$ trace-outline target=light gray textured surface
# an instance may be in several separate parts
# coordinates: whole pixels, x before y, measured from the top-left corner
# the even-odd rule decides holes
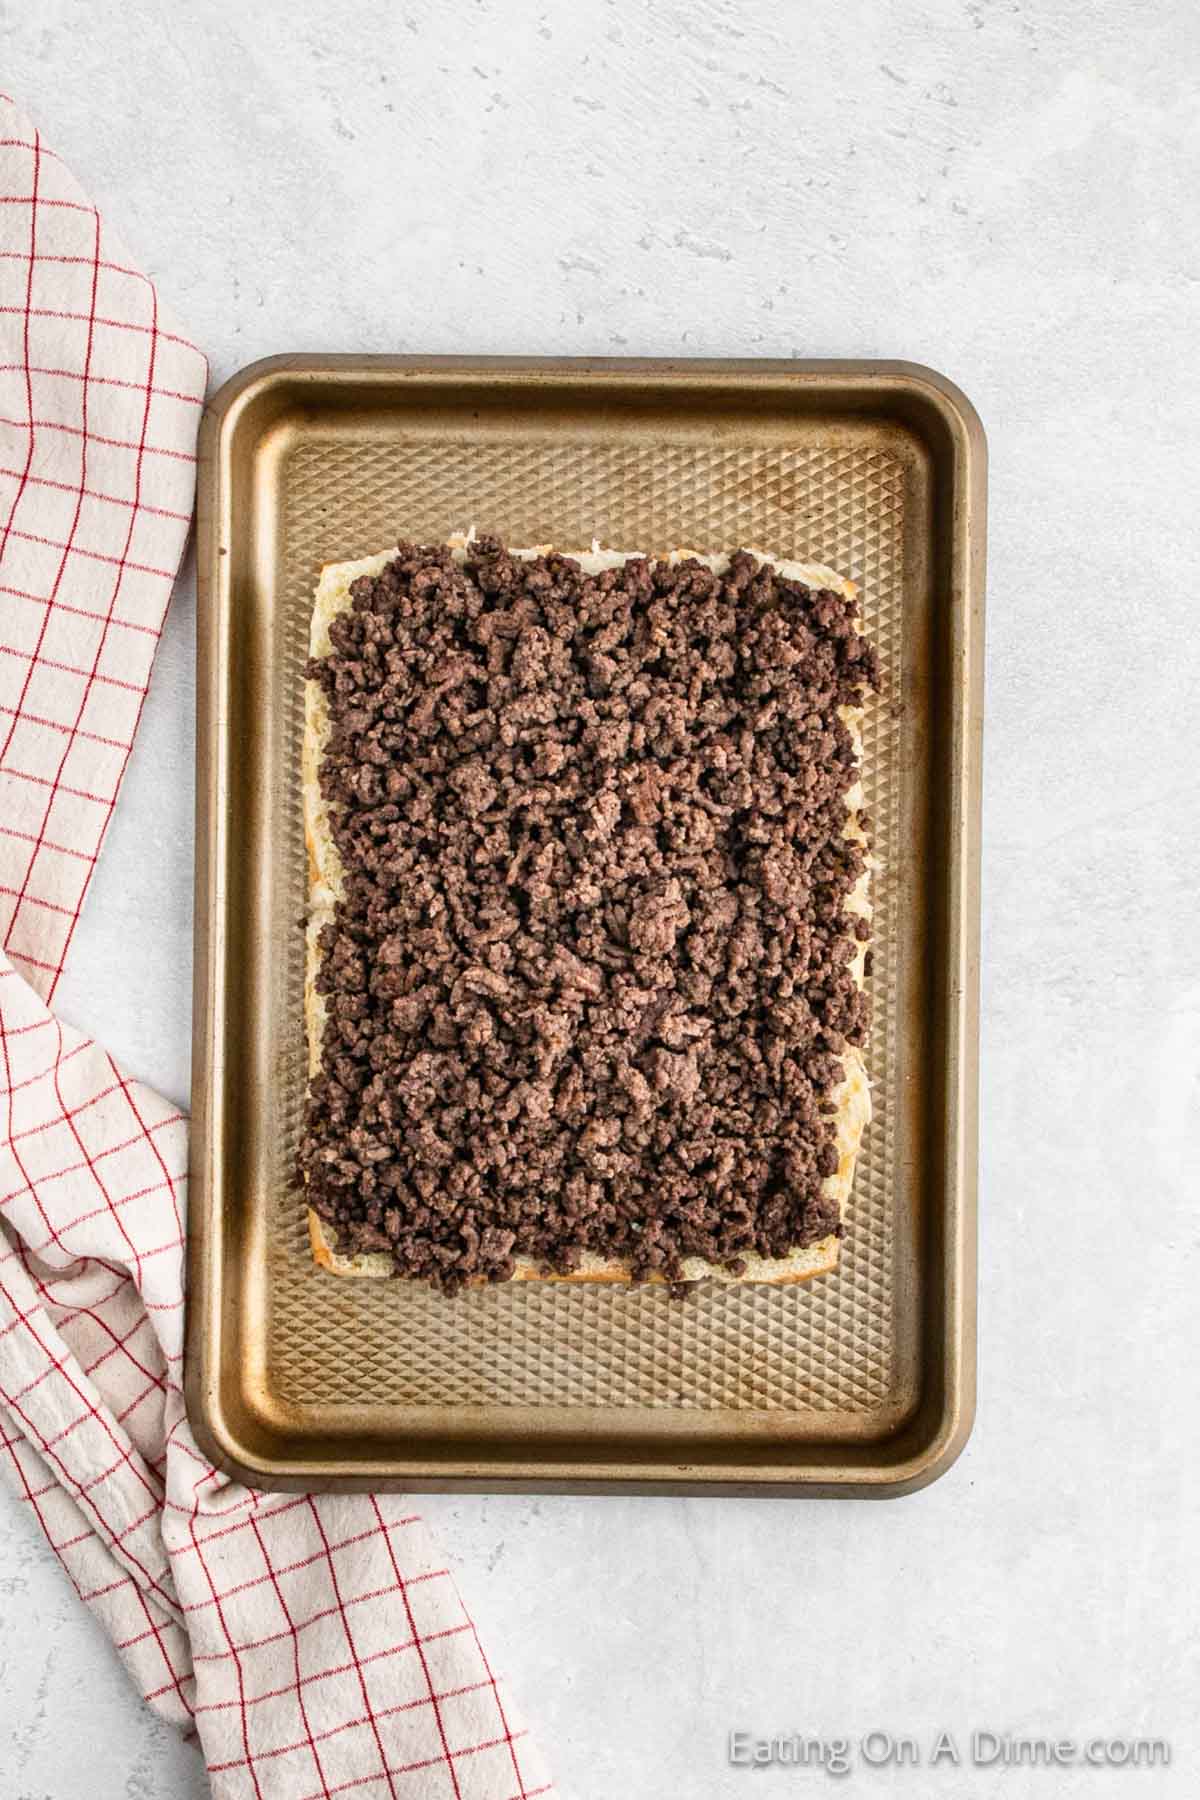
[[[0,78],[91,190],[212,360],[214,379],[277,349],[895,355],[941,366],[975,399],[989,431],[992,459],[986,824],[980,1415],[962,1462],[927,1493],[890,1505],[447,1498],[426,1506],[572,1800],[813,1792],[826,1778],[728,1769],[725,1731],[1008,1730],[1167,1736],[1175,1759],[1160,1773],[862,1772],[831,1786],[852,1797],[898,1793],[1192,1796],[1198,1789],[1197,1481],[1200,957],[1193,778],[1200,408],[1199,15],[1187,2],[954,0],[892,8],[885,0],[595,0],[313,5],[154,0],[85,8],[0,6]],[[191,829],[191,589],[179,590],[138,747],[61,997],[61,1009],[175,1097],[188,1090]],[[202,1794],[195,1760],[144,1713],[25,1518],[0,1497],[0,1797]]]

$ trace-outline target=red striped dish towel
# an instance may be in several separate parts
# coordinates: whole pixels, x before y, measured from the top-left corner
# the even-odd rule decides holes
[[[404,1497],[274,1497],[225,1480],[195,1448],[181,1394],[187,1120],[120,1069],[97,1044],[57,1019],[50,1007],[136,732],[161,625],[191,519],[196,433],[207,373],[204,356],[162,314],[154,287],[129,261],[79,187],[12,102],[0,102],[0,1280],[0,1461],[153,1707],[199,1737],[216,1796],[315,1800],[348,1793],[408,1800],[529,1800],[550,1790],[437,1549]]]

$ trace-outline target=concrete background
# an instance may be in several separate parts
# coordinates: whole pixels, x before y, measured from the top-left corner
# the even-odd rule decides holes
[[[815,1793],[829,1778],[728,1768],[726,1732],[1009,1731],[1168,1737],[1174,1761],[1160,1772],[855,1771],[833,1789],[847,1795],[1195,1795],[1197,1774],[1197,1128],[1200,1007],[1195,758],[1200,261],[1200,15],[1188,0],[923,0],[677,0],[413,0],[397,5],[134,0],[122,6],[0,4],[0,79],[83,180],[211,359],[214,379],[278,349],[896,356],[943,367],[977,402],[992,448],[986,818],[980,1414],[958,1467],[924,1494],[891,1504],[448,1498],[426,1508],[571,1800]],[[138,747],[61,996],[61,1010],[171,1096],[188,1095],[193,591],[179,588]],[[28,1520],[0,1496],[0,1794],[5,1800],[202,1795],[199,1765],[140,1705]]]

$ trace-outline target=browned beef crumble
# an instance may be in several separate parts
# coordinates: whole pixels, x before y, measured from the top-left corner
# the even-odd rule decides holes
[[[331,623],[331,654],[306,666],[330,703],[330,733],[319,778],[345,874],[345,893],[321,937],[318,987],[327,1004],[320,1073],[312,1081],[299,1163],[309,1202],[334,1229],[340,1251],[390,1251],[397,1271],[453,1290],[470,1278],[509,1279],[520,1255],[553,1272],[575,1270],[586,1251],[677,1282],[687,1255],[742,1273],[748,1251],[774,1258],[842,1229],[821,1184],[837,1167],[833,1101],[844,1046],[864,1042],[868,1008],[847,964],[866,927],[842,909],[863,867],[863,850],[842,835],[855,752],[839,710],[879,684],[875,652],[856,631],[854,602],[786,579],[742,552],[719,577],[700,564],[635,560],[593,577],[564,555],[517,560],[495,539],[479,539],[462,566],[446,547],[403,544],[383,573],[352,584],[352,607]]]

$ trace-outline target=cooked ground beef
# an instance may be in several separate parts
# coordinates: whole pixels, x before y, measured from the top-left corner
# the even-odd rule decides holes
[[[700,563],[635,560],[595,576],[562,554],[522,560],[485,537],[458,563],[447,547],[404,544],[381,574],[354,582],[351,607],[331,623],[331,653],[306,667],[329,701],[330,727],[320,778],[345,876],[344,894],[321,937],[318,987],[327,1004],[320,1073],[312,1080],[299,1164],[310,1204],[335,1229],[339,1250],[388,1250],[398,1271],[453,1290],[470,1278],[509,1279],[517,1256],[566,1273],[588,1252],[676,1282],[689,1255],[741,1272],[748,1251],[774,1258],[842,1229],[822,1182],[837,1166],[832,1095],[845,1045],[863,1043],[868,1006],[847,965],[866,928],[843,910],[863,867],[863,848],[843,836],[855,748],[839,712],[879,685],[876,655],[856,630],[856,605],[832,590],[813,591],[742,552],[717,576]]]

